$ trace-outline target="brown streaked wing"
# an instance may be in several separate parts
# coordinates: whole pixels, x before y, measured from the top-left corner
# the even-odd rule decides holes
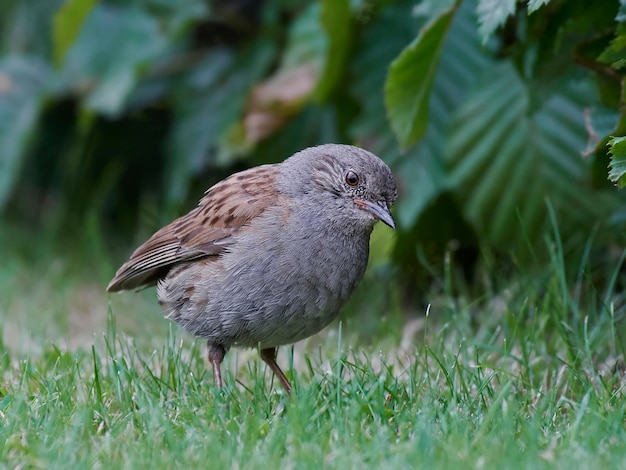
[[[151,238],[135,250],[128,261],[121,266],[107,288],[109,292],[131,289],[154,284],[166,275],[174,264],[203,257],[219,255],[229,244],[232,235],[271,205],[275,204],[278,196],[275,181],[278,171],[277,165],[264,165],[235,174],[211,187],[193,210],[157,231]]]

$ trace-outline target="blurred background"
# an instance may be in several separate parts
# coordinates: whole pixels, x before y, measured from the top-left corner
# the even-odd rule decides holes
[[[428,303],[445,305],[462,294],[469,304],[511,291],[520,272],[541,287],[549,284],[556,263],[566,290],[621,285],[626,195],[608,180],[611,152],[619,158],[618,137],[625,135],[626,7],[622,1],[546,0],[385,1],[351,0],[3,0],[0,6],[0,272],[5,341],[15,339],[9,325],[57,312],[62,335],[90,323],[82,313],[96,309],[98,318],[105,318],[108,304],[103,288],[131,250],[164,224],[193,207],[206,188],[235,171],[263,163],[278,162],[304,147],[328,142],[357,144],[379,155],[394,169],[401,196],[394,209],[398,230],[375,230],[371,265],[364,284],[349,307],[349,316],[358,312],[366,335],[384,332],[380,319],[395,311],[400,320],[423,315]],[[150,291],[148,310],[158,309]],[[28,329],[45,328],[36,320]],[[615,160],[616,179],[623,175]]]

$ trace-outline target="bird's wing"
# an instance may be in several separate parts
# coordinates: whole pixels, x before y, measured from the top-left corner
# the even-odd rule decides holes
[[[232,241],[232,236],[251,220],[265,211],[270,205],[274,205],[278,196],[276,185],[278,170],[277,165],[265,165],[235,174],[216,184],[207,191],[196,208],[159,230],[148,240],[136,249],[127,262],[122,265],[107,287],[107,291],[112,292],[152,285],[165,276],[172,266],[178,263],[208,256],[215,256],[223,252]]]

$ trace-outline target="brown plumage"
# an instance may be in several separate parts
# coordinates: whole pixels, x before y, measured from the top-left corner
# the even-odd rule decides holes
[[[154,285],[165,276],[173,265],[199,258],[218,255],[232,242],[232,236],[253,218],[259,215],[270,205],[276,205],[278,197],[275,180],[278,171],[274,166],[265,165],[232,175],[209,189],[196,208],[157,231],[152,237],[134,251],[129,260],[121,266],[107,287],[107,291],[114,292],[146,286]]]

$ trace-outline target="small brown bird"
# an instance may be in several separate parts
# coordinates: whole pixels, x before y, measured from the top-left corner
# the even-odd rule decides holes
[[[362,149],[347,145],[326,144],[300,151],[281,163],[260,166],[232,175],[209,189],[196,208],[158,231],[132,254],[106,288],[112,292],[156,284],[159,303],[164,307],[167,316],[195,336],[207,340],[209,361],[213,364],[216,384],[222,388],[221,363],[230,346],[259,347],[261,356],[281,382],[287,392],[291,390],[290,383],[276,362],[276,347],[299,341],[320,331],[334,319],[363,276],[368,260],[370,235],[377,219],[395,229],[389,209],[397,197],[396,185],[390,168],[375,155]]]

